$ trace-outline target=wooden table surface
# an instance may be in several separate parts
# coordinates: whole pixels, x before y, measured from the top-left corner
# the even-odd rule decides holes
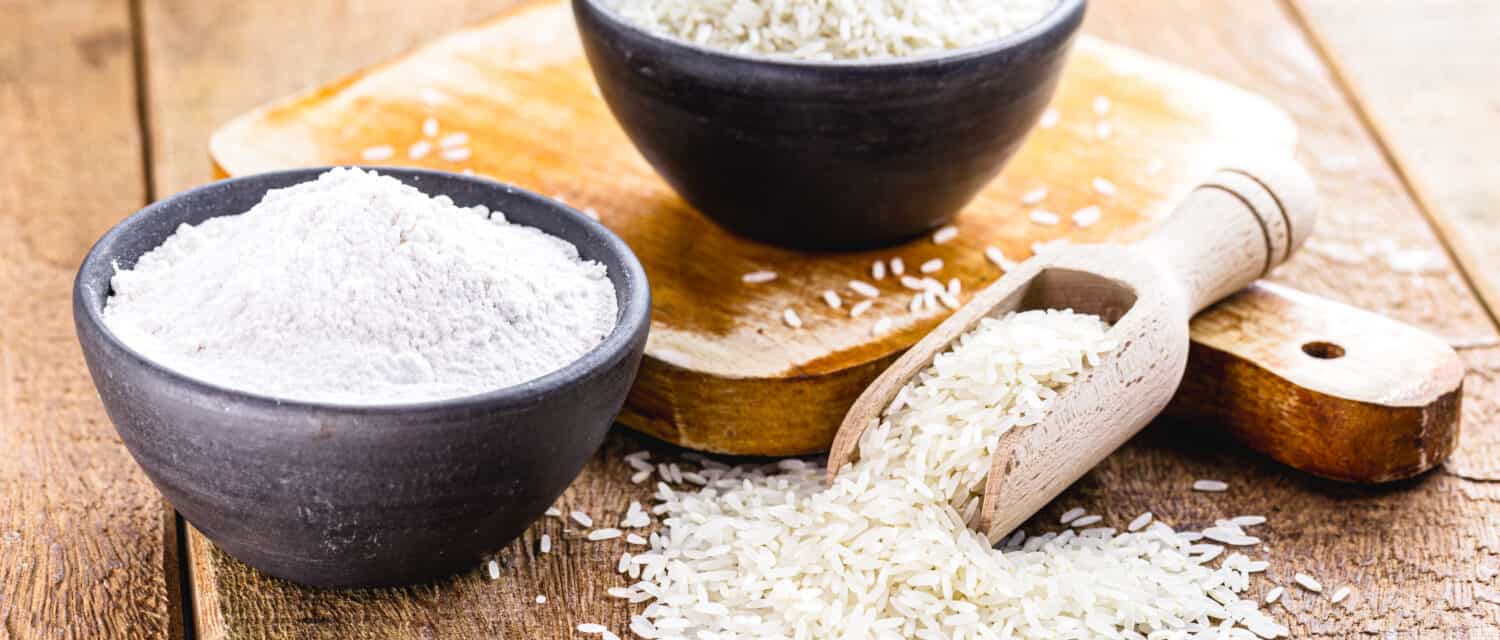
[[[623,629],[628,609],[602,592],[623,582],[611,570],[619,545],[580,541],[549,518],[504,552],[502,579],[488,582],[476,570],[433,584],[399,590],[318,593],[262,576],[228,558],[175,517],[122,448],[91,386],[71,329],[70,280],[84,252],[105,229],[145,203],[208,179],[206,135],[217,123],[261,102],[332,79],[504,7],[506,1],[402,1],[0,0],[0,281],[0,638],[567,638],[577,622],[596,621]],[[1272,610],[1300,637],[1500,638],[1500,351],[1496,320],[1500,313],[1500,137],[1493,122],[1500,111],[1499,4],[1485,0],[1217,0],[1094,2],[1086,30],[1260,92],[1292,112],[1302,132],[1301,157],[1319,181],[1327,205],[1309,248],[1273,275],[1275,280],[1414,323],[1450,340],[1468,362],[1462,445],[1446,466],[1419,479],[1378,488],[1341,486],[1301,475],[1231,446],[1204,424],[1155,424],[1058,499],[1041,518],[1078,505],[1118,522],[1148,508],[1178,526],[1201,526],[1224,514],[1264,513],[1273,581],[1284,583],[1298,570],[1356,591],[1339,606],[1294,590]],[[609,520],[646,491],[626,482],[618,454],[654,445],[620,430],[563,499]],[[1225,478],[1234,489],[1212,496],[1185,490],[1194,477]],[[538,556],[531,543],[544,531],[562,540],[552,555]]]

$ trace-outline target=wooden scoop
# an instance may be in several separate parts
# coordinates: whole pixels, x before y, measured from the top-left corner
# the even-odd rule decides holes
[[[1242,163],[1219,171],[1193,191],[1152,235],[1137,245],[1078,245],[1035,256],[977,295],[892,364],[852,405],[835,437],[829,460],[830,479],[852,456],[862,432],[876,422],[897,392],[981,319],[1026,309],[1063,308],[1098,315],[1112,323],[1110,334],[1119,346],[1077,379],[1055,401],[1048,415],[1038,424],[1005,432],[1001,437],[984,492],[977,529],[997,542],[1139,431],[1165,408],[1181,382],[1189,352],[1189,319],[1199,311],[1267,274],[1303,243],[1313,226],[1316,195],[1310,180],[1299,164],[1289,158]]]

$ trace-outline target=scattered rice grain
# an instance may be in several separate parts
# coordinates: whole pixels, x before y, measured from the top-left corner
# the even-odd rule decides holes
[[[1060,223],[1060,216],[1054,212],[1038,209],[1030,212],[1029,217],[1030,221],[1039,225],[1050,226],[1054,226]]]
[[[1102,210],[1097,206],[1087,206],[1076,211],[1071,215],[1071,219],[1076,226],[1080,228],[1087,228],[1098,222],[1102,216]]]
[[[1193,481],[1192,490],[1203,492],[1226,492],[1230,485],[1222,481],[1210,479],[1201,479]]]
[[[1049,192],[1046,186],[1034,189],[1023,194],[1020,200],[1023,205],[1030,206],[1036,205],[1045,200]]]
[[[947,243],[957,237],[959,233],[959,229],[955,226],[951,225],[947,225],[937,230],[932,236],[932,242],[939,245]]]
[[[619,529],[611,528],[602,528],[589,531],[586,538],[591,541],[604,541],[622,537],[623,533]]]
[[[364,149],[361,154],[362,159],[367,162],[376,162],[390,159],[394,156],[395,150],[391,145],[378,145]]]
[[[803,322],[795,310],[788,308],[783,310],[782,317],[785,324],[794,329],[798,329],[803,327]]]
[[[1101,116],[1106,115],[1111,111],[1111,101],[1109,97],[1100,95],[1094,98],[1092,102],[1092,106],[1094,113]]]
[[[849,288],[857,294],[869,298],[878,298],[881,292],[874,286],[868,283],[858,280],[851,280],[848,284]]]
[[[433,147],[432,143],[427,140],[419,140],[408,147],[408,156],[410,159],[417,160],[426,156],[432,151]]]
[[[777,272],[766,270],[760,270],[743,274],[741,278],[742,282],[748,284],[762,284],[776,280],[778,276]]]
[[[1312,592],[1321,592],[1323,588],[1320,582],[1308,574],[1302,573],[1296,573],[1294,576],[1294,581],[1305,589]]]

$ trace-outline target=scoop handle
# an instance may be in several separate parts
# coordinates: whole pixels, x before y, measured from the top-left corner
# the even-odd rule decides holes
[[[1288,157],[1249,160],[1223,168],[1193,190],[1162,225],[1141,244],[1147,255],[1165,264],[1181,285],[1191,315],[1264,276],[1290,256],[1306,240],[1315,223],[1316,192],[1311,179],[1297,161]]]
[[[1464,361],[1446,341],[1426,331],[1377,314],[1267,282],[1258,282],[1197,315],[1192,322],[1188,372],[1167,413],[1226,428],[1235,438],[1289,466],[1319,476],[1347,482],[1376,483],[1409,478],[1443,463],[1458,445]]]

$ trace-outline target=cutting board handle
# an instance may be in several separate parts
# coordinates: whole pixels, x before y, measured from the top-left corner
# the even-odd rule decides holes
[[[1264,276],[1287,259],[1305,240],[1314,227],[1316,194],[1312,181],[1300,164],[1289,158],[1247,160],[1223,169],[1194,189],[1160,227],[1142,243],[1147,254],[1167,264],[1167,270],[1179,279],[1190,313],[1195,313]]]
[[[1199,314],[1191,324],[1192,343],[1187,374],[1167,413],[1225,426],[1236,439],[1292,467],[1319,476],[1349,482],[1376,483],[1407,478],[1429,470],[1446,459],[1458,442],[1464,363],[1454,349],[1435,335],[1383,316],[1262,281]]]

